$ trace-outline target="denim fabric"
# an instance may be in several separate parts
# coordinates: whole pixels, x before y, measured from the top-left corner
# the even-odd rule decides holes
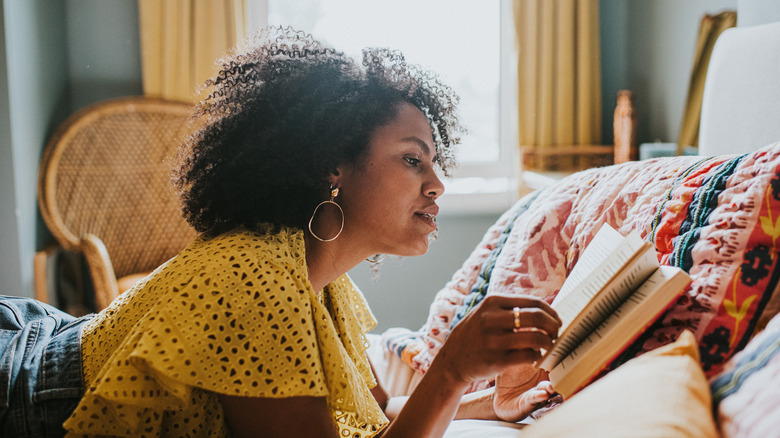
[[[62,424],[76,407],[84,391],[81,357],[81,328],[93,315],[76,318],[53,307],[31,299],[15,297],[0,296],[0,437],[59,437],[64,435]]]

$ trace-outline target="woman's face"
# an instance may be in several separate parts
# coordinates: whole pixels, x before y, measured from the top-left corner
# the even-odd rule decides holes
[[[366,244],[370,254],[381,253],[409,256],[423,254],[428,250],[429,234],[436,230],[435,216],[439,213],[435,201],[445,190],[434,170],[435,151],[429,123],[421,111],[412,104],[404,102],[399,105],[396,117],[389,123],[378,128],[371,137],[367,157],[361,166],[343,166],[339,168],[338,181],[340,193],[336,201],[342,206],[345,215],[344,232],[356,241]]]

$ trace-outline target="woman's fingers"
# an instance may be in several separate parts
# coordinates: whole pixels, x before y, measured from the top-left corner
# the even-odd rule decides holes
[[[496,295],[487,297],[454,328],[437,357],[455,357],[459,359],[450,362],[456,375],[463,380],[467,381],[494,376],[510,366],[533,363],[541,358],[541,350],[549,350],[557,336],[561,321],[556,312],[545,302],[539,299],[525,296],[500,296]]]
[[[516,364],[521,363],[532,363],[541,359],[541,354],[538,350],[534,349],[513,349],[505,352],[503,358],[501,358],[500,362],[506,365]]]
[[[495,365],[502,367],[524,363],[532,363],[541,359],[541,351],[550,349],[553,344],[553,337],[542,331],[536,330],[530,330],[522,332],[516,333],[504,331],[500,333],[484,336],[479,341],[479,349],[483,352],[478,356]]]
[[[548,398],[557,394],[557,392],[554,388],[552,384],[549,380],[545,380],[538,383],[535,389],[544,391],[548,394]]]
[[[505,330],[516,333],[527,331],[542,331],[556,338],[560,327],[560,322],[552,315],[537,308],[523,308],[517,307],[508,312],[504,310],[500,318],[497,319]]]
[[[477,311],[483,314],[483,319],[486,323],[486,329],[490,334],[483,338],[486,347],[500,357],[498,361],[505,364],[518,363],[532,363],[540,359],[542,350],[549,350],[557,337],[561,322],[556,312],[545,302],[534,297],[491,296],[484,300]]]
[[[485,312],[495,329],[516,333],[528,331],[542,331],[556,338],[561,324],[560,319],[555,311],[545,302],[536,298],[526,297],[491,296],[486,298],[481,305],[479,311]]]
[[[539,389],[533,388],[535,389],[529,390],[526,394],[526,398],[522,401],[531,405],[535,405],[547,402],[550,398],[550,394],[545,390]]]
[[[536,309],[550,316],[560,324],[561,321],[555,310],[546,302],[538,298],[527,296],[494,295],[493,295],[485,298],[485,301],[493,301],[497,306],[510,311],[515,307],[519,307],[527,311]]]
[[[532,349],[536,350],[543,349],[548,350],[552,347],[554,339],[553,337],[545,332],[536,330],[527,330],[527,331],[516,333],[511,332],[499,337],[499,341],[506,345],[508,349]]]

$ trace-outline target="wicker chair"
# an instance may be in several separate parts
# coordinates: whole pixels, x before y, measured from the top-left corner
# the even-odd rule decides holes
[[[69,117],[51,138],[43,154],[39,176],[38,199],[44,221],[62,247],[84,254],[94,287],[97,310],[104,308],[120,293],[181,250],[193,239],[195,233],[183,219],[169,181],[170,169],[165,159],[173,154],[184,135],[191,108],[185,103],[140,97],[129,97],[101,102],[83,109]]]

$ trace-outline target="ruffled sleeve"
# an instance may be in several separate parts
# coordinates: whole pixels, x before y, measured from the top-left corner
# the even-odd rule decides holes
[[[217,393],[251,397],[321,396],[328,394],[318,351],[317,336],[309,293],[300,277],[266,261],[261,261],[259,273],[252,273],[251,269],[233,268],[193,282],[179,295],[168,301],[155,315],[151,315],[146,328],[130,354],[131,360],[138,366],[142,365],[178,382]]]
[[[346,274],[327,287],[322,296],[322,305],[316,306],[317,310],[322,309],[322,313],[327,316],[327,324],[335,327],[339,339],[337,343],[339,355],[331,354],[322,357],[328,382],[343,382],[330,387],[331,393],[330,397],[331,405],[335,412],[335,419],[343,436],[356,437],[368,437],[373,436],[389,423],[370,391],[376,384],[366,352],[369,346],[366,333],[376,325],[376,321],[360,291]],[[340,369],[334,362],[340,355],[341,361],[350,365],[345,369]]]
[[[346,274],[329,285],[324,294],[323,300],[329,314],[333,316],[333,321],[342,343],[346,351],[358,368],[370,388],[374,387],[376,383],[367,358],[366,352],[370,345],[365,334],[376,326],[376,321],[362,293]]]

